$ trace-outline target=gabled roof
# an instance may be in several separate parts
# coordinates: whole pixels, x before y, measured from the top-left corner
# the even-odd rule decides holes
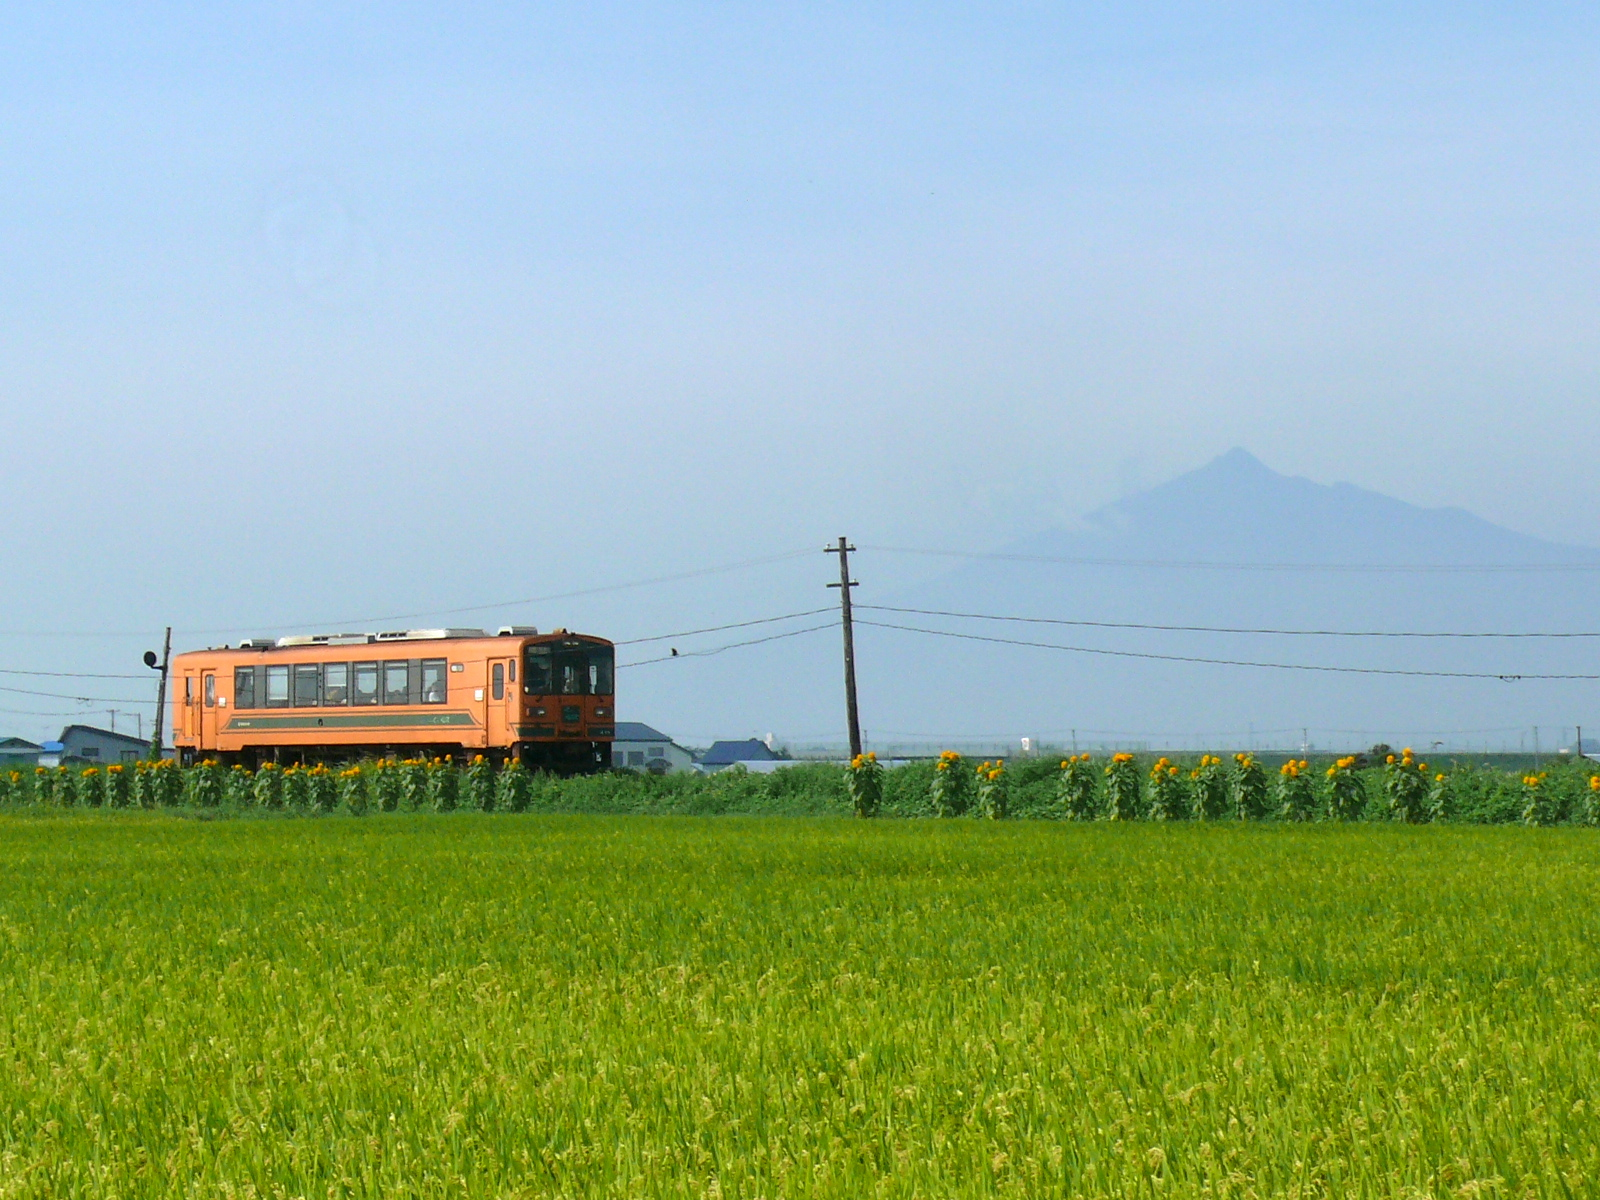
[[[701,765],[717,766],[728,765],[739,762],[764,761],[777,761],[780,756],[775,753],[763,742],[754,738],[744,740],[715,742],[700,760]]]
[[[117,741],[126,743],[131,747],[145,747],[149,744],[147,740],[129,735],[81,724],[73,724],[67,726],[63,729],[59,740],[65,742],[71,733],[78,731],[100,738],[113,739]]]
[[[616,722],[614,738],[618,741],[671,743],[674,739],[646,724],[639,722]]]
[[[0,740],[0,751],[38,751],[42,749],[39,745],[18,737],[8,737]]]

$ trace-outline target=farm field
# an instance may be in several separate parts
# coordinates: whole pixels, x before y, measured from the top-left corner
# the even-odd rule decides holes
[[[1599,1178],[1600,846],[1592,830],[1451,825],[892,821],[456,813],[196,821],[159,812],[53,812],[0,816],[0,1196],[1257,1196],[1583,1196]]]

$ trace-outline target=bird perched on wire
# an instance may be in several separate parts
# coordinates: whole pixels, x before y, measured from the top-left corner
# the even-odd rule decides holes
[[[671,648],[671,656],[675,657],[679,656],[679,651],[675,648]]]

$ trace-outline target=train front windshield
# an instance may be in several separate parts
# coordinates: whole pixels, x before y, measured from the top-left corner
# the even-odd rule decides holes
[[[572,646],[544,644],[528,647],[525,653],[524,676],[524,693],[531,695],[555,694],[564,695],[611,695],[614,691],[614,652],[612,647],[588,644]]]

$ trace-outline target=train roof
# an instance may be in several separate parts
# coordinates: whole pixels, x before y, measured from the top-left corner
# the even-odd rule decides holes
[[[245,639],[233,646],[227,645],[211,648],[215,650],[249,650],[260,651],[280,649],[313,648],[430,641],[475,640],[499,637],[571,637],[603,641],[591,635],[578,634],[563,628],[549,630],[542,634],[535,626],[502,626],[492,633],[482,628],[455,627],[428,629],[290,635],[276,638],[260,637]]]

